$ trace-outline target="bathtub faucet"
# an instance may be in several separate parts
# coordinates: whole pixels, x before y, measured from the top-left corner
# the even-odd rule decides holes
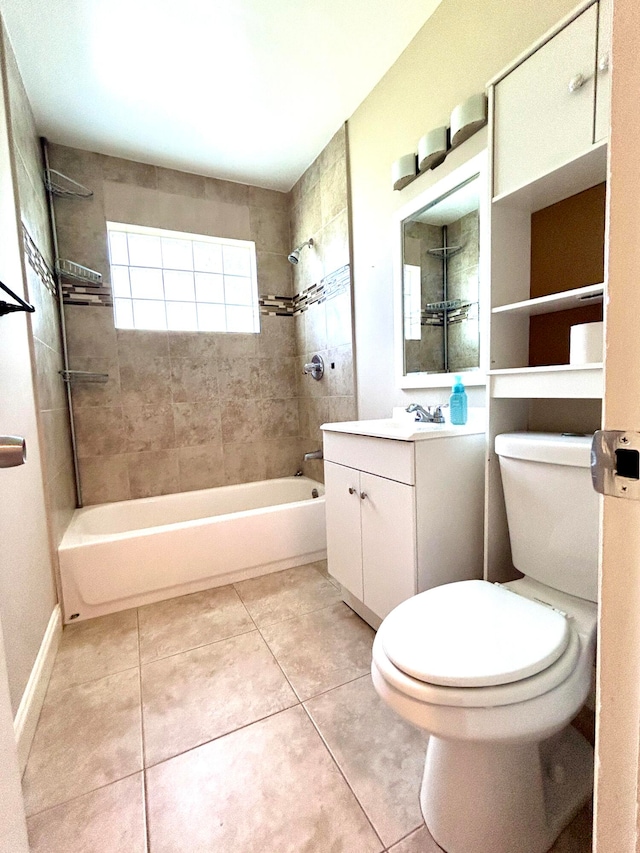
[[[322,449],[320,449],[315,451],[304,454],[304,461],[317,460],[323,459],[323,453]]]

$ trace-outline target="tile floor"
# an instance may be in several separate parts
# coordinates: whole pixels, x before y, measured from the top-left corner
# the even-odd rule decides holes
[[[436,853],[440,850],[422,824],[418,801],[426,739],[424,733],[403,722],[383,705],[373,690],[368,672],[373,631],[342,603],[321,562],[66,627],[24,777],[24,791],[32,853],[310,853]],[[586,808],[556,842],[553,853],[586,853],[590,848],[590,813]]]

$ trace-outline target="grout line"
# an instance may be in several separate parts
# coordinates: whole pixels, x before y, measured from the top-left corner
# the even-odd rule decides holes
[[[93,678],[89,678],[85,680],[57,687],[54,685],[49,687],[47,691],[47,696],[51,693],[51,696],[62,693],[66,691],[100,681],[135,669],[139,669],[139,665],[137,663],[131,666],[128,666],[122,669],[118,669]]]
[[[146,853],[148,853],[151,849],[150,826],[149,819],[149,802],[147,778],[146,769],[143,769],[143,811],[144,829],[146,848]]]
[[[256,628],[248,628],[247,630],[243,630],[238,633],[231,634],[228,636],[218,638],[209,642],[203,643],[173,652],[169,654],[143,661],[141,667],[146,666],[184,654],[229,640],[255,632]]]
[[[31,818],[59,807],[67,805],[91,793],[101,790],[119,782],[132,777],[140,773],[144,773],[144,768],[141,768],[105,783],[89,789],[68,799],[63,800],[32,813],[26,815],[27,821]]]
[[[354,797],[367,821],[382,847],[382,853],[387,849],[385,845],[373,824],[372,821],[355,791],[351,785],[330,747],[308,709],[302,702],[302,707],[318,735],[322,743],[341,776]]]
[[[140,726],[141,748],[142,767],[145,768],[146,764],[146,743],[145,736],[144,713],[143,691],[142,678],[142,664],[141,662],[138,668],[139,677],[138,681],[140,705]],[[138,631],[138,639],[139,637],[139,616],[138,609],[136,609],[136,616]],[[140,653],[140,643],[139,645],[139,655]]]

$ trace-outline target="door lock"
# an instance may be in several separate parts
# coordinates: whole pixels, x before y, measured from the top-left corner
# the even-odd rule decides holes
[[[601,494],[636,500],[640,500],[640,432],[628,430],[598,430],[594,435],[591,452],[591,475],[594,489]]]

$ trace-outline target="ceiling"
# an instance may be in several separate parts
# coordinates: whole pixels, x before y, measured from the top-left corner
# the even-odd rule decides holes
[[[177,0],[0,0],[0,4],[40,133],[55,142],[150,163],[285,191],[295,182],[398,57],[442,0]]]

